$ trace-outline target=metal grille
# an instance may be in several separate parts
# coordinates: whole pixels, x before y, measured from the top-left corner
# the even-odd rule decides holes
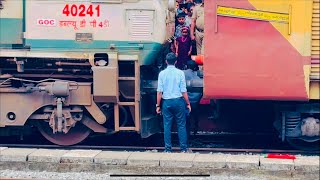
[[[319,22],[320,16],[320,0],[313,0],[313,8],[312,27],[312,39],[311,64],[311,72],[310,77],[311,81],[319,81],[320,79],[320,57],[319,59],[320,53],[320,20]]]
[[[128,16],[129,34],[131,39],[136,40],[152,40],[154,27],[153,29],[154,24],[153,19],[154,15],[154,11],[138,10],[128,10]]]

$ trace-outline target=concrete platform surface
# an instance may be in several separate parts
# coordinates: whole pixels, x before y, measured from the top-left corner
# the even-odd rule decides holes
[[[320,172],[319,163],[320,165],[320,156],[298,156],[297,159],[294,160],[294,166],[295,170],[308,171],[316,171]]]
[[[13,148],[1,148],[0,155],[0,169],[10,169],[18,165],[22,170],[23,167],[37,169],[38,165],[40,170],[46,167],[54,169],[67,169],[71,171],[73,166],[78,170],[82,168],[86,170],[103,170],[114,167],[140,168],[144,167],[149,168],[154,167],[162,170],[167,169],[168,171],[175,168],[186,169],[214,169],[218,170],[225,169],[243,170],[248,171],[255,170],[293,172],[314,172],[318,174],[320,161],[319,156],[296,156],[296,160],[280,159],[272,159],[259,155],[249,155],[245,154],[241,155],[235,155],[219,153],[208,154],[190,153],[168,153],[146,152],[137,152],[90,150],[73,150],[41,149]]]
[[[239,169],[259,169],[259,156],[257,155],[227,155],[226,160],[226,164],[227,168],[234,169],[232,168]]]
[[[0,147],[0,152],[3,150],[7,149],[7,147]]]
[[[131,152],[123,152],[107,151],[103,151],[96,156],[95,155],[94,162],[98,164],[111,165],[126,165],[128,159],[131,154]]]
[[[294,160],[290,159],[279,159],[265,158],[264,156],[260,156],[260,169],[267,170],[293,170],[294,168]]]
[[[160,160],[163,155],[162,153],[161,153],[143,152],[134,152],[129,156],[127,165],[131,165],[146,166],[159,166],[160,162]]]
[[[197,154],[193,160],[193,166],[196,167],[213,168],[219,169],[220,168],[225,168],[226,166],[226,156],[222,154]]]
[[[68,150],[63,156],[62,154],[61,161],[59,162],[64,163],[94,163],[94,157],[100,153],[101,152],[103,151],[99,150]]]
[[[184,167],[184,168],[188,167],[192,167],[193,165],[193,161],[196,155],[195,153],[159,153],[162,154],[162,158],[160,160],[160,166],[165,167]]]
[[[11,161],[16,162],[16,161],[20,162],[24,162],[28,160],[28,155],[35,151],[36,151],[36,149],[20,148],[7,148],[3,150],[2,150],[0,154],[0,161]]]
[[[28,156],[28,161],[33,162],[49,162],[60,163],[61,157],[69,151],[65,150],[61,150],[55,149],[56,150],[46,149],[39,149],[33,152],[29,155]]]

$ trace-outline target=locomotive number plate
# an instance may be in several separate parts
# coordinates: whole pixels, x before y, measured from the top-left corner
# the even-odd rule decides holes
[[[76,33],[76,41],[79,42],[91,42],[93,41],[93,37],[92,33]]]

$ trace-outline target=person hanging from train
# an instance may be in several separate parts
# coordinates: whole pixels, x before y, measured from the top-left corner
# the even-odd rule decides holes
[[[197,0],[199,4],[200,5],[196,5],[193,11],[192,18],[192,20],[190,32],[191,39],[196,41],[197,52],[198,56],[200,54],[204,54],[204,14],[204,0]]]
[[[192,111],[189,113],[187,113],[187,123],[186,127],[187,127],[188,138],[189,140],[190,131],[192,124],[191,126],[191,122],[193,122],[193,133],[196,134],[198,129],[198,107],[203,94],[202,92],[188,92],[188,96],[190,103]],[[191,60],[187,61],[187,69],[183,71],[185,75],[186,81],[191,80],[201,79],[197,74],[198,69],[199,71],[199,67],[195,61]]]
[[[181,152],[188,152],[187,136],[186,127],[186,106],[191,113],[191,107],[187,93],[185,76],[183,72],[175,67],[176,61],[177,59],[175,54],[171,52],[167,54],[166,58],[167,68],[159,73],[158,79],[157,94],[157,98],[156,111],[159,115],[162,111],[163,116],[164,134],[165,152],[172,152],[171,134],[171,130],[173,121],[175,120],[177,124],[178,133],[179,141]],[[162,107],[159,106],[162,100]]]
[[[178,23],[179,24],[175,26],[175,31],[173,39],[173,43],[171,44],[171,48],[172,52],[174,52],[175,54],[176,50],[175,43],[174,44],[175,39],[176,39],[182,36],[182,32],[181,31],[182,29],[185,25],[185,13],[183,12],[179,14],[176,17],[176,19]]]
[[[182,70],[186,69],[187,61],[191,59],[192,45],[191,39],[189,35],[189,30],[188,26],[184,26],[181,30],[181,32],[182,36],[176,39],[175,38],[174,44],[175,42],[175,47],[177,59],[176,67],[181,70]]]

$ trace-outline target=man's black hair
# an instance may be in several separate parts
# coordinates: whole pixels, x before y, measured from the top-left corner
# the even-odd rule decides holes
[[[166,60],[169,65],[174,65],[176,61],[176,59],[177,59],[175,54],[172,52],[168,53],[166,56]]]
[[[198,71],[199,69],[199,68],[195,61],[191,60],[187,61],[187,68],[192,70],[193,71]]]
[[[187,8],[190,13],[190,8],[194,6],[196,6],[192,3],[187,3]]]
[[[182,3],[184,4],[179,4],[179,9],[186,8],[187,8],[187,3]]]
[[[176,17],[177,19],[183,17],[184,19],[186,15],[183,11],[182,13],[179,13]]]

